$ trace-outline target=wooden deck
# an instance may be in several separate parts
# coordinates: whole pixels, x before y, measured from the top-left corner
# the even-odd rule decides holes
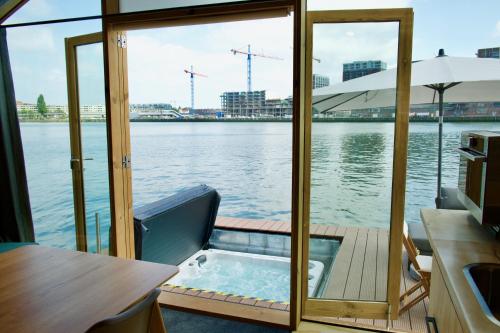
[[[312,237],[333,238],[341,241],[340,247],[330,271],[329,279],[322,297],[335,299],[380,301],[385,299],[387,294],[388,240],[388,230],[370,228],[359,228],[329,225],[313,224],[310,229]],[[163,290],[167,293],[206,299],[219,302],[212,304],[210,308],[216,312],[219,305],[223,302],[244,307],[234,309],[236,313],[244,313],[249,315],[245,320],[272,323],[281,327],[285,319],[284,314],[288,317],[289,305],[282,303],[244,297],[197,290],[185,290],[177,288],[171,288],[167,287]],[[290,234],[290,222],[284,222],[218,217],[216,223],[216,228],[229,230],[248,231],[283,234]],[[389,326],[393,330],[412,332],[426,332],[425,322],[428,306],[428,298],[404,313],[398,320],[390,321]],[[359,326],[387,328],[387,320],[377,320],[342,318],[336,318],[329,321]],[[404,258],[401,273],[401,293],[412,287],[415,283],[408,275]],[[243,311],[248,307],[258,308],[258,312]],[[168,297],[163,297],[163,304],[169,304]],[[189,300],[183,299],[187,305]],[[177,297],[170,297],[170,304],[173,298]]]
[[[289,303],[271,302],[264,300],[233,295],[224,294],[224,293],[188,288],[174,287],[169,285],[165,285],[161,287],[162,291],[158,299],[160,305],[169,308],[183,311],[192,312],[229,319],[273,326],[281,328],[288,328],[289,324]]]

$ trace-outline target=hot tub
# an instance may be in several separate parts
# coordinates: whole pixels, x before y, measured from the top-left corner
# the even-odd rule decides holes
[[[168,284],[213,291],[223,292],[236,295],[260,298],[277,301],[288,302],[290,298],[290,258],[230,251],[213,249],[199,251],[182,263],[179,267],[179,273],[170,280]],[[318,261],[309,261],[309,295],[314,297],[323,273],[324,265]]]

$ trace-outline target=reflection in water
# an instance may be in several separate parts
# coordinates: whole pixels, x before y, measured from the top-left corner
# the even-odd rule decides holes
[[[388,185],[392,176],[392,141],[394,125],[390,124],[357,124],[350,129],[346,126],[342,128],[319,123],[313,125],[312,153],[311,190],[311,223],[329,223],[356,226],[376,225],[380,227],[388,227],[390,214],[390,193],[391,189]],[[370,216],[370,211],[378,211]]]
[[[409,222],[420,222],[420,209],[423,207],[435,207],[434,202],[437,190],[437,173],[438,141],[437,124],[420,124],[421,131],[412,131],[410,126],[408,154],[406,200],[405,218]],[[478,124],[478,123],[449,123],[444,125],[443,144],[442,183],[444,187],[457,187],[458,181],[459,156],[455,150],[460,144],[460,135],[462,131],[478,129],[496,130],[500,130],[500,125],[495,123]]]
[[[365,134],[359,134],[344,136],[342,139],[341,151],[340,155],[342,168],[340,170],[344,173],[343,178],[344,182],[358,181],[369,182],[376,179],[380,179],[383,175],[384,162],[383,157],[386,148],[385,137],[380,133],[367,133]]]

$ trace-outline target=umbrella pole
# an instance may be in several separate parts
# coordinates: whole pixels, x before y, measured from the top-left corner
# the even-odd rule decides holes
[[[443,87],[438,88],[439,100],[439,109],[438,142],[438,160],[437,183],[437,195],[435,201],[437,209],[441,208],[442,199],[441,192],[441,186],[442,164],[442,159],[443,125],[444,116],[443,105],[443,99],[444,91]]]

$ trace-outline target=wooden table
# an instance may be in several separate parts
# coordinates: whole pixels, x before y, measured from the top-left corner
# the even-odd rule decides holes
[[[128,260],[112,257],[38,246],[26,246],[0,254],[0,331],[12,333],[17,332],[48,332],[52,333],[63,332],[84,332],[95,323],[119,313],[141,299],[153,289],[179,272],[177,267],[140,261]],[[156,302],[152,323],[152,331],[164,331],[158,306]]]

